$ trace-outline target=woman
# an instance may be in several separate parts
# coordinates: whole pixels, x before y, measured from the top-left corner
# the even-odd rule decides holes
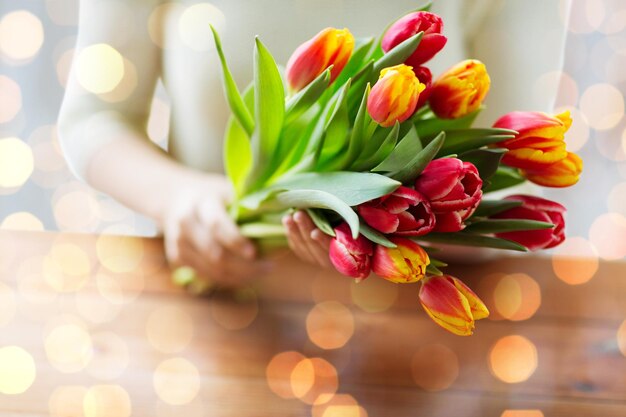
[[[253,37],[258,33],[278,61],[284,63],[298,45],[325,27],[348,27],[358,37],[381,33],[389,22],[420,5],[414,0],[395,0],[391,3],[369,0],[216,0],[209,4],[183,0],[168,3],[157,0],[132,0],[125,2],[94,0],[82,0],[77,51],[96,44],[106,44],[112,47],[137,69],[137,86],[125,101],[110,103],[85,90],[74,63],[59,121],[60,137],[64,151],[76,175],[133,209],[154,219],[163,231],[167,257],[172,264],[192,266],[201,276],[234,284],[256,275],[267,266],[257,259],[252,243],[241,236],[225,209],[231,195],[230,185],[221,172],[221,145],[228,109],[222,94],[220,71],[207,24],[213,23],[221,33],[231,66],[241,87],[251,79]],[[516,89],[527,94],[528,88],[523,82],[560,67],[563,31],[558,20],[558,3],[537,0],[521,2],[471,1],[441,1],[432,9],[443,17],[448,44],[431,66],[435,74],[451,64],[470,55],[486,62],[494,83],[515,75],[515,83],[507,89],[497,84],[500,96],[490,97],[486,103],[499,110],[485,117],[492,119],[508,110],[529,108],[549,110],[551,93],[546,91],[541,103],[519,100]],[[303,212],[284,218],[290,247],[303,260],[328,266],[328,237],[316,229]],[[172,110],[168,152],[163,152],[149,141],[145,128],[155,87],[161,78],[170,98]],[[471,43],[491,30],[497,35],[486,42]],[[555,27],[561,36],[546,38],[546,27]],[[110,62],[103,58],[95,64],[105,71]],[[497,36],[501,29],[507,41]]]

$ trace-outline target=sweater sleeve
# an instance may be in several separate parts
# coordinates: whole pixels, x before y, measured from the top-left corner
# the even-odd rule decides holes
[[[65,156],[74,174],[83,180],[87,179],[88,168],[91,160],[105,145],[114,140],[149,140],[145,130],[153,94],[160,72],[160,49],[150,37],[149,28],[150,15],[158,4],[159,0],[135,0],[126,2],[93,0],[80,0],[79,31],[71,70],[58,121],[60,143]]]

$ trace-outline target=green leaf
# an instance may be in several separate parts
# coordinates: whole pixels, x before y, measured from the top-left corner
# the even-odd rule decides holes
[[[286,106],[286,123],[296,118],[309,109],[321,96],[329,85],[331,73],[330,72],[331,66],[303,89],[301,90],[287,101]]]
[[[399,171],[410,163],[414,156],[422,150],[421,142],[414,127],[412,127],[404,138],[399,142],[391,153],[378,165],[372,169],[372,171],[379,172],[388,172]]]
[[[246,107],[228,66],[223,51],[221,41],[216,29],[211,24],[210,26],[212,31],[217,52],[221,63],[223,78],[224,89],[227,100],[232,112],[249,137],[252,135],[254,128],[254,121],[252,116]]]
[[[444,275],[442,271],[435,265],[432,263],[427,266],[426,271],[427,274],[432,275],[440,276]]]
[[[304,173],[296,174],[279,181],[272,185],[273,188],[290,190],[301,189],[311,189],[324,191],[336,196],[346,203],[351,206],[355,206],[393,192],[400,186],[400,183],[384,176],[371,173],[365,173],[337,171],[338,172],[316,173]]]
[[[471,217],[486,217],[494,215],[503,212],[512,208],[520,206],[523,204],[521,201],[507,200],[482,200],[476,210]]]
[[[469,233],[487,233],[485,234],[517,231],[534,230],[549,229],[554,228],[554,224],[548,222],[520,219],[487,219],[483,220],[477,221],[466,227],[465,231]]]
[[[475,165],[479,172],[481,179],[488,180],[495,174],[500,164],[500,162],[504,154],[507,150],[505,149],[495,148],[493,149],[479,149],[466,152],[460,156],[460,159],[464,161],[473,163]]]
[[[428,141],[436,136],[440,132],[455,129],[466,129],[470,127],[482,109],[481,107],[479,109],[467,115],[457,119],[440,119],[436,117],[429,118],[416,121],[415,124],[419,137],[424,141]]]
[[[260,239],[285,236],[285,229],[282,224],[269,223],[257,222],[253,222],[249,223],[245,223],[239,226],[240,232],[243,236],[253,239]]]
[[[454,233],[432,233],[412,239],[418,242],[426,242],[475,247],[486,247],[500,249],[519,251],[524,252],[529,251],[524,246],[512,241],[489,236],[476,235],[464,232],[458,232]]]
[[[332,237],[336,235],[330,223],[324,214],[321,210],[310,209],[306,209],[307,213],[317,228],[319,229],[324,233]]]
[[[448,264],[442,261],[435,259],[431,257],[430,260],[431,264],[435,266],[440,268],[447,267],[448,265]]]
[[[242,195],[246,177],[250,171],[252,166],[252,151],[249,137],[239,122],[238,123],[233,115],[229,119],[226,130],[224,149],[224,159],[225,171],[232,184],[237,196]],[[251,84],[244,92],[243,100],[246,106],[253,111],[254,105],[254,94],[253,87]]]
[[[371,137],[371,131],[367,128],[372,124],[372,120],[367,110],[367,102],[371,88],[369,82],[366,86],[354,123],[351,134],[349,146],[345,157],[342,162],[341,167],[348,167],[355,161]]]
[[[414,156],[412,160],[403,169],[386,174],[388,176],[404,184],[412,184],[419,175],[439,151],[445,140],[445,132],[441,132],[438,136],[431,141],[426,147]]]
[[[284,209],[291,208],[318,208],[331,210],[335,212],[344,219],[349,226],[352,232],[352,236],[354,239],[358,238],[359,232],[359,218],[352,208],[347,204],[337,197],[329,193],[323,191],[312,189],[305,189],[303,190],[295,190],[279,192],[273,198],[273,208],[280,208]]]
[[[500,166],[496,171],[496,172],[489,180],[489,184],[483,187],[483,191],[486,193],[495,191],[515,186],[520,184],[526,181],[524,177],[521,176],[517,170],[512,168]]]
[[[452,129],[446,130],[446,140],[440,152],[441,155],[457,153],[458,154],[509,139],[513,138],[517,132],[511,130],[491,128],[492,129],[484,129]]]
[[[398,246],[392,242],[383,234],[372,228],[363,221],[361,221],[360,226],[360,233],[369,240],[375,243],[389,248],[394,248]]]
[[[348,146],[348,136],[350,125],[348,117],[347,97],[347,93],[350,87],[350,81],[348,81],[342,89],[332,114],[326,126],[323,138],[323,144],[319,150],[320,154],[320,160],[319,167],[323,167],[327,170],[333,170],[341,163],[341,159],[336,154],[346,150]]]
[[[394,191],[399,187],[400,183],[384,176],[371,173],[365,173],[336,171],[319,173],[309,172],[293,174],[281,179],[264,189],[246,196],[239,201],[239,205],[250,210],[257,210],[262,203],[274,197],[276,193],[285,190],[296,190],[309,189],[322,191],[334,195],[350,206],[356,206],[365,202],[381,197]]]
[[[354,170],[359,171],[368,171],[373,167],[377,165],[387,157],[393,150],[397,142],[400,126],[397,121],[392,128],[386,132],[387,134],[384,140],[377,147],[374,154],[364,159],[359,159],[358,163],[354,165]]]
[[[404,63],[414,52],[419,45],[423,36],[423,32],[420,32],[399,44],[374,63],[373,68],[373,72],[369,81],[373,83],[377,80],[382,69]]]
[[[254,58],[255,112],[256,126],[252,138],[252,148],[254,160],[253,176],[258,183],[265,179],[266,175],[272,171],[271,163],[276,149],[283,124],[285,108],[285,97],[284,88],[281,77],[273,57],[257,37]]]

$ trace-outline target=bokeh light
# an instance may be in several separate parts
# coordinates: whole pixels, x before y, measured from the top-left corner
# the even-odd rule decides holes
[[[10,189],[20,187],[26,182],[32,173],[34,168],[34,161],[31,148],[23,141],[15,137],[0,138],[0,189],[5,188]]]
[[[387,310],[393,306],[399,294],[399,286],[382,279],[369,279],[361,282],[357,285],[351,285],[350,288],[353,302],[364,311],[372,313],[379,313]]]
[[[164,361],[159,364],[154,372],[153,383],[154,388],[160,399],[166,403],[173,405],[180,405],[189,403],[197,396],[200,390],[200,377],[198,369],[189,361],[183,358],[172,358]]]
[[[116,304],[127,304],[135,300],[143,290],[145,285],[144,274],[136,272],[131,275],[121,275],[110,273],[106,268],[101,268],[96,274],[95,278],[98,292],[110,302]]]
[[[311,411],[312,417],[366,417],[368,416],[367,412],[356,400],[352,395],[346,394],[336,394],[331,397],[329,401],[323,404],[318,404],[313,406]]]
[[[494,376],[506,383],[519,383],[528,380],[536,370],[538,363],[537,349],[531,341],[520,335],[511,335],[499,339],[492,347],[489,353],[489,363],[490,369]]]
[[[219,32],[223,31],[225,24],[225,17],[221,10],[210,3],[198,3],[188,6],[181,15],[178,26],[179,34],[183,43],[192,49],[198,51],[206,51],[214,47],[214,42],[211,30],[209,24],[213,25]]]
[[[123,59],[123,76],[119,83],[110,91],[99,95],[102,100],[112,103],[120,102],[128,99],[136,89],[138,84],[138,74],[135,66],[129,59]]]
[[[616,260],[626,256],[626,217],[617,213],[606,213],[597,217],[592,224],[589,233],[589,239],[591,243],[595,248],[602,259],[609,260]]]
[[[190,343],[194,333],[194,327],[192,319],[187,312],[180,307],[172,306],[162,306],[155,310],[149,315],[146,326],[146,335],[149,342],[155,349],[164,353],[174,353],[179,352],[186,348]]]
[[[555,94],[558,94],[556,101],[560,106],[575,106],[578,100],[579,90],[576,82],[568,73],[561,71],[551,71],[542,75],[536,80],[532,90],[533,95],[539,98],[544,97],[546,91],[554,91]]]
[[[298,363],[293,369],[290,377],[292,390],[296,398],[307,404],[322,404],[328,402],[336,392],[338,388],[338,376],[335,367],[327,361],[321,358],[305,358]]]
[[[122,387],[118,385],[97,385],[89,388],[84,396],[83,407],[84,417],[108,417],[112,416],[119,417],[130,417],[132,413],[132,407],[130,397],[127,391]]]
[[[626,356],[626,320],[624,320],[621,324],[617,332],[617,339],[619,350],[621,351],[622,355]]]
[[[608,206],[610,211],[621,215],[626,217],[626,182],[622,182],[616,184],[611,190],[609,194],[608,201]]]
[[[110,302],[106,297],[99,293],[93,293],[88,290],[83,292],[79,292],[75,298],[75,302],[76,310],[81,317],[93,324],[101,324],[113,321],[119,314],[122,308],[120,304]]]
[[[6,216],[0,224],[0,229],[7,230],[41,231],[45,230],[43,224],[34,214],[27,212],[17,212]]]
[[[35,56],[39,51],[44,41],[44,32],[42,24],[39,18],[26,10],[16,10],[5,15],[0,21],[0,53],[10,60],[18,62],[25,61]]]
[[[96,333],[91,336],[91,341],[93,349],[93,355],[87,366],[86,371],[92,376],[100,380],[114,380],[120,377],[124,372],[128,366],[130,358],[130,353],[126,342],[114,332],[104,331]]]
[[[179,21],[181,15],[185,9],[183,5],[175,2],[166,2],[155,7],[150,14],[148,21],[148,33],[153,43],[162,48],[166,48],[172,46],[170,43],[180,44],[180,36],[174,36],[178,35],[178,31],[169,31],[166,22],[173,21]],[[166,38],[165,34],[166,30],[168,32]],[[165,44],[166,40],[169,41],[167,45]]]
[[[524,410],[520,409],[518,410],[506,410],[502,413],[500,417],[544,417],[544,415],[542,411],[538,410]]]
[[[86,185],[75,183],[69,183],[56,189],[52,199],[53,203],[53,212],[56,223],[59,229],[63,231],[82,232],[96,231],[95,230],[99,222],[99,206],[93,192],[87,189]]]
[[[288,351],[279,353],[273,356],[266,368],[266,376],[267,382],[271,390],[277,395],[286,399],[295,398],[291,383],[291,375],[294,369],[301,361],[305,359],[305,356],[298,352],[292,351]]]
[[[624,116],[624,100],[622,94],[615,86],[605,83],[599,83],[588,87],[583,93],[580,100],[580,109],[591,127],[597,130],[607,130],[616,126]]]
[[[78,8],[79,0],[45,0],[46,9],[50,18],[55,24],[63,26],[75,26],[78,22]]]
[[[109,93],[115,89],[122,80],[124,76],[124,59],[120,53],[110,45],[102,43],[89,46],[81,50],[78,54],[75,65],[76,76],[79,83],[84,89],[92,93],[97,94]]]
[[[69,292],[76,291],[83,287],[89,278],[92,268],[92,263],[85,251],[76,244],[59,242],[53,245],[49,253],[45,256],[43,266],[43,276],[46,282],[54,289],[60,292]]]
[[[11,395],[22,394],[31,387],[36,377],[36,366],[33,358],[31,354],[22,348],[17,346],[5,346],[0,349],[0,393],[7,395]]]
[[[598,29],[603,22],[606,14],[606,10],[602,1],[592,0],[578,0],[576,4],[579,7],[572,7],[569,19],[565,16],[566,6],[569,2],[565,0],[561,0],[560,5],[561,16],[565,21],[569,21],[568,30],[574,33],[583,34],[590,33]]]
[[[315,305],[307,315],[306,324],[307,333],[311,341],[323,349],[336,349],[345,345],[353,335],[354,331],[354,319],[351,311],[341,303],[333,301],[326,301]]]
[[[84,416],[83,409],[84,398],[87,392],[87,388],[82,386],[74,385],[70,386],[58,386],[52,393],[48,402],[48,408],[50,413],[50,417],[80,417]]]
[[[554,249],[552,260],[553,271],[558,278],[568,284],[573,285],[578,285],[586,283],[594,276],[598,269],[599,265],[599,261],[597,252],[593,245],[587,240],[581,237],[568,237],[563,243]]]
[[[0,75],[0,102],[3,104],[0,107],[0,123],[5,123],[11,121],[19,112],[22,107],[22,94],[19,85],[12,79],[4,75]]]
[[[425,346],[420,347],[414,354],[411,361],[411,368],[413,379],[418,386],[427,391],[440,391],[446,389],[452,385],[457,378],[459,373],[459,361],[457,355],[447,346],[440,344],[430,344]]]
[[[133,233],[127,226],[121,225],[106,227],[97,239],[96,248],[97,257],[101,264],[110,271],[117,273],[131,272],[137,269],[143,258],[144,254],[143,240],[128,235]]]
[[[258,315],[259,309],[257,295],[255,290],[251,288],[241,288],[236,291],[231,299],[227,300],[219,300],[215,299],[210,302],[209,307],[209,311],[212,318],[218,325],[228,330],[241,330],[251,325]]]
[[[527,275],[522,273],[503,275],[496,285],[493,294],[494,304],[499,314],[504,318],[514,321],[519,321],[528,319],[533,316],[541,305],[541,291],[539,285],[534,279]]]
[[[60,85],[65,88],[66,87],[70,72],[72,62],[76,51],[72,48],[65,51],[58,59],[55,66],[58,80]]]
[[[61,372],[68,373],[72,373],[82,371],[87,365],[93,354],[93,347],[90,335],[85,329],[75,324],[63,324],[53,328],[45,338],[44,344],[47,357],[51,365]]]
[[[15,314],[16,310],[16,300],[15,295],[12,289],[8,286],[0,282],[0,326],[3,326],[9,323],[13,318]]]

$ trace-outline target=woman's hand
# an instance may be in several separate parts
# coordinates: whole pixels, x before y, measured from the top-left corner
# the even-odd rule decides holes
[[[230,285],[240,285],[268,270],[270,266],[269,262],[256,260],[256,249],[252,242],[241,235],[236,225],[227,213],[226,206],[231,197],[230,185],[225,178],[215,175],[207,175],[206,180],[191,184],[172,197],[163,224],[166,254],[170,264],[177,266],[187,266],[193,268],[199,277],[204,278],[212,282]]]
[[[283,222],[287,232],[287,238],[291,249],[301,260],[311,263],[319,265],[325,268],[330,268],[331,264],[329,258],[329,247],[331,239],[328,235],[317,229],[308,214],[303,211],[296,211],[294,214],[285,216]]]

